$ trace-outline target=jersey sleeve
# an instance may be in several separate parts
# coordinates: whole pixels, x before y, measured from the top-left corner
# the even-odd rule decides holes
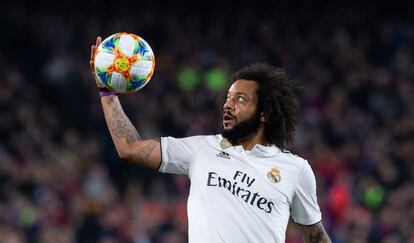
[[[194,136],[192,137],[181,138],[165,137],[161,137],[161,150],[162,158],[160,167],[159,172],[167,173],[180,174],[184,174],[188,175],[191,165],[194,159],[195,155],[203,140],[203,136]]]
[[[317,202],[316,189],[316,182],[314,174],[309,164],[307,162],[300,177],[294,196],[292,200],[291,209],[291,215],[294,221],[299,224],[306,225],[311,225],[317,223],[321,220],[321,213]]]

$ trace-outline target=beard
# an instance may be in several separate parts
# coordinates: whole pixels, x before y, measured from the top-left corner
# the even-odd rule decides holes
[[[222,132],[222,136],[227,139],[228,139],[230,143],[235,144],[237,144],[243,139],[250,135],[254,134],[258,129],[261,123],[260,118],[260,112],[257,111],[247,119],[237,124],[232,128],[228,129],[223,128]]]

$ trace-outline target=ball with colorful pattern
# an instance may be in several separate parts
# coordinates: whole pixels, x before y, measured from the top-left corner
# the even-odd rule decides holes
[[[152,50],[148,43],[142,38],[134,34],[126,33],[116,33],[103,40],[97,49],[94,59],[95,66],[94,66],[96,78],[106,87],[119,94],[123,94],[132,93],[143,88],[150,80],[154,72],[155,62],[155,58]]]

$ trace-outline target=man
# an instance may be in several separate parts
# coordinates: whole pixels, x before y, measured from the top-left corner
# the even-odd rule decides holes
[[[284,242],[286,229],[290,215],[294,219],[303,235],[305,242],[331,242],[321,222],[321,214],[317,203],[315,177],[307,161],[288,152],[284,146],[292,141],[295,128],[298,122],[298,106],[294,98],[293,85],[283,71],[263,64],[256,64],[241,70],[232,76],[233,83],[228,91],[226,100],[223,106],[223,131],[221,135],[197,136],[178,139],[170,137],[163,137],[159,140],[155,139],[143,140],[125,114],[116,94],[98,85],[106,122],[118,153],[120,157],[161,172],[184,174],[188,175],[191,181],[190,193],[188,198],[189,242],[195,243],[206,242],[246,243],[251,242]],[[95,45],[91,47],[91,66],[93,71],[93,59],[96,48],[102,40],[98,37]]]

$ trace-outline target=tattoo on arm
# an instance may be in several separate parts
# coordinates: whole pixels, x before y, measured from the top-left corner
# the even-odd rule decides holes
[[[133,156],[135,160],[140,160],[144,162],[148,167],[151,167],[150,160],[150,155],[160,146],[159,143],[160,142],[159,139],[151,139],[147,144],[140,148],[135,151]]]
[[[314,225],[308,226],[304,225],[300,225],[298,224],[300,232],[302,233],[304,240],[304,242],[308,243],[331,242],[321,222]]]
[[[111,134],[118,139],[124,138],[128,144],[132,143],[136,141],[141,140],[141,138],[139,134],[131,122],[125,114],[120,104],[112,99],[109,98],[104,101],[111,107],[111,111],[109,116],[108,123]]]
[[[102,98],[102,105],[104,110],[105,118],[107,124],[116,148],[120,157],[150,168],[153,169],[158,169],[161,162],[161,152],[160,141],[155,139],[146,140],[142,140],[137,130],[125,114],[119,101],[116,96],[110,96],[108,97]]]
[[[158,169],[161,162],[161,154],[160,141],[155,139],[147,140],[142,140],[138,132],[124,112],[120,103],[116,96],[108,96],[102,99],[102,103],[106,121],[107,124],[116,148],[120,157],[153,169]]]

